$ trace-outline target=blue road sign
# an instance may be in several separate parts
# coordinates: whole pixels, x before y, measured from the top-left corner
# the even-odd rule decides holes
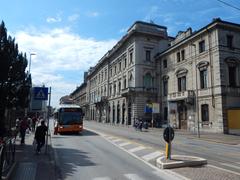
[[[146,104],[144,110],[145,113],[152,113],[152,104]]]
[[[34,92],[33,90],[34,94],[34,99],[37,100],[48,100],[48,88],[44,87],[34,87]]]

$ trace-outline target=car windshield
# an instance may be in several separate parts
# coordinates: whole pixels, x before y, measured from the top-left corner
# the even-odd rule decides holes
[[[59,125],[60,124],[69,125],[76,124],[80,124],[82,123],[82,119],[81,114],[80,112],[64,112],[60,113]]]

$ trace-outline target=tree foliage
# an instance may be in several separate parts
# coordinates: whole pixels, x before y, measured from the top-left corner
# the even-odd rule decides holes
[[[28,107],[30,87],[31,87],[31,78],[30,74],[26,73],[25,70],[27,66],[27,62],[26,53],[24,54],[18,50],[18,45],[12,37],[7,35],[7,30],[3,21],[1,22],[0,29],[0,117],[3,117],[6,108],[12,108],[14,107],[19,108],[23,108]]]

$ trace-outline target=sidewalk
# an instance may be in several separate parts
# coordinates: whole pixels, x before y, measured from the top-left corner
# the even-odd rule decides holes
[[[228,134],[216,133],[200,132],[200,139],[197,134],[197,133],[190,132],[186,130],[179,129],[175,129],[175,136],[183,136],[190,139],[194,139],[206,141],[212,142],[225,144],[230,145],[240,145],[240,136],[238,135],[232,135]],[[158,132],[163,133],[164,129],[165,128],[149,128],[148,132]]]
[[[175,138],[177,136],[181,136],[186,138],[200,140],[212,142],[225,144],[230,145],[239,145],[240,147],[240,136],[238,135],[234,135],[219,133],[200,132],[200,138],[198,138],[197,132],[191,132],[186,130],[180,129],[174,129],[175,134]],[[146,133],[154,134],[163,135],[164,128],[153,128],[149,127],[146,131],[148,132]],[[134,129],[132,126],[114,125],[110,124],[100,123],[96,122],[100,125],[106,126],[110,126],[113,128],[120,128],[127,129],[125,128]],[[143,131],[145,131],[144,128]],[[90,120],[89,122],[91,122]]]
[[[37,155],[34,150],[32,144],[34,136],[34,134],[27,134],[26,137],[25,141],[25,145],[21,145],[19,140],[21,139],[17,138],[16,143],[16,165],[12,173],[11,174],[9,179],[14,180],[55,180],[55,166],[53,158],[53,150],[50,144],[51,141],[49,137],[48,148],[48,152],[49,153],[45,154],[45,145],[42,149],[42,150],[41,154]]]

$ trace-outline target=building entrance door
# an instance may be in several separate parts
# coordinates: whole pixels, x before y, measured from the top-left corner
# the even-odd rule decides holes
[[[179,127],[181,129],[187,129],[187,107],[184,102],[182,102],[178,104],[178,111]]]

